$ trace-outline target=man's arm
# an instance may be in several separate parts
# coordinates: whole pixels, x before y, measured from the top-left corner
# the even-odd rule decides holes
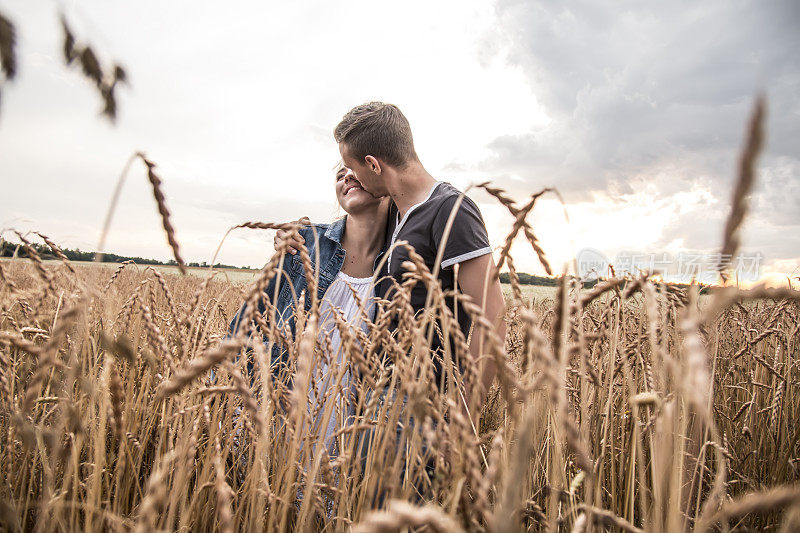
[[[463,262],[459,264],[458,283],[461,292],[469,296],[479,307],[483,308],[484,314],[488,321],[494,325],[494,330],[503,343],[505,339],[506,327],[503,317],[505,302],[500,284],[499,279],[492,279],[495,266],[492,254],[489,253]],[[494,358],[484,358],[480,363],[478,370],[482,386],[480,396],[474,401],[470,396],[471,391],[466,391],[466,404],[477,412],[471,414],[473,421],[477,423],[481,406],[485,396],[494,379],[496,371]],[[470,354],[474,363],[480,356],[484,352],[486,343],[483,335],[473,333],[470,343]],[[486,285],[488,278],[488,288]]]

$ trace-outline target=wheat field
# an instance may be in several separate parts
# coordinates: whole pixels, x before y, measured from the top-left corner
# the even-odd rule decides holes
[[[255,310],[270,279],[277,275],[282,248],[249,285],[214,277],[174,275],[123,264],[115,270],[41,260],[20,234],[31,259],[0,262],[0,521],[9,531],[213,531],[663,531],[800,530],[800,408],[798,368],[800,292],[787,288],[719,289],[700,307],[696,285],[685,290],[648,277],[608,279],[587,291],[567,275],[551,298],[526,298],[517,282],[509,243],[523,234],[548,271],[550,266],[526,218],[539,195],[521,207],[499,189],[483,184],[517,219],[498,255],[511,273],[504,340],[497,337],[478,305],[462,300],[484,345],[482,361],[474,361],[432,274],[412,251],[406,279],[395,298],[381,307],[367,334],[356,333],[340,320],[342,363],[337,365],[320,336],[314,265],[305,250],[300,253],[309,282],[309,310],[297,305],[295,334]],[[735,250],[760,124],[757,112],[749,133],[723,248]],[[176,260],[178,243],[151,164],[143,156]],[[415,316],[409,304],[409,286],[425,282],[430,296],[426,312]],[[490,391],[480,391],[479,364],[494,363],[498,376]],[[228,337],[227,325],[243,301],[248,303],[242,329]],[[447,352],[436,362],[426,347],[432,335],[443,335]],[[277,344],[288,352],[288,365],[271,366],[269,348]],[[319,438],[333,418],[335,445],[322,446]],[[295,232],[298,226],[248,222],[239,228],[284,228]],[[434,366],[441,365],[445,383],[434,383]]]

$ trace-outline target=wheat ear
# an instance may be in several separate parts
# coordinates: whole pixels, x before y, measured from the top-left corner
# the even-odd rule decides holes
[[[175,231],[170,220],[170,213],[166,205],[166,200],[161,188],[161,180],[155,173],[154,169],[156,165],[151,161],[147,159],[143,153],[140,152],[136,154],[144,163],[147,167],[148,171],[148,179],[152,185],[154,197],[157,203],[158,209],[162,219],[163,227],[166,233],[168,242],[173,252],[173,255],[178,264],[178,268],[182,274],[186,274],[186,270],[184,262],[179,251],[179,246],[175,236]]]
[[[739,160],[738,178],[733,193],[731,210],[725,226],[719,270],[724,282],[728,279],[725,270],[729,267],[731,259],[738,249],[740,241],[738,230],[747,212],[748,207],[747,199],[755,179],[755,165],[763,143],[763,124],[765,112],[765,98],[761,96],[757,99],[748,128],[747,139]]]
[[[177,393],[194,380],[208,370],[237,353],[241,346],[240,342],[232,341],[225,341],[215,348],[208,350],[188,363],[185,368],[176,371],[172,378],[159,386],[158,397],[163,398]]]
[[[438,506],[430,505],[419,507],[400,500],[391,500],[385,511],[376,511],[368,514],[363,521],[353,527],[352,533],[381,533],[398,532],[408,528],[420,528],[424,527],[438,533],[455,533],[463,531],[462,527],[450,516],[444,513]]]
[[[14,25],[7,18],[0,14],[0,69],[4,74],[6,80],[11,80],[15,78],[17,65],[16,60],[16,33]]]

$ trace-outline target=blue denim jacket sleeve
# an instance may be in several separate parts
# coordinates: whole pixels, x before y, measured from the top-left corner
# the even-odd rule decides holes
[[[257,312],[263,314],[266,310],[265,302],[267,298],[274,303],[274,319],[278,325],[288,324],[291,335],[295,335],[294,312],[297,299],[307,287],[304,267],[299,255],[286,254],[283,259],[280,269],[268,284],[264,294],[259,300]],[[345,256],[340,244],[341,236],[344,226],[344,220],[340,220],[331,225],[319,224],[303,228],[299,232],[303,238],[319,282],[317,295],[321,298],[341,268]],[[275,374],[279,372],[281,363],[288,364],[288,353],[278,343],[274,343],[271,350],[270,363]],[[240,326],[246,308],[244,303],[229,324],[227,338],[233,337]],[[310,306],[311,297],[307,293],[302,304],[307,310]],[[248,374],[253,371],[253,363],[248,359],[247,366]]]
[[[276,281],[288,267],[288,261],[291,260],[291,256],[287,255],[282,260],[281,267],[273,278],[269,282],[264,294],[258,301],[258,307],[256,312],[263,315],[266,309],[265,298],[275,294]],[[226,339],[233,337],[237,332],[240,326],[248,304],[245,301],[229,323]],[[247,376],[252,384],[255,378],[254,373],[254,363],[252,358],[252,354],[249,350],[245,353],[246,361],[246,370]],[[273,346],[270,364],[275,363],[275,358],[281,356],[277,346]],[[214,378],[214,374],[212,370],[212,379]]]
[[[275,308],[281,318],[291,318],[286,316],[286,311],[294,305],[293,289],[297,291],[300,285],[305,283],[304,275],[298,273],[297,267],[292,262],[299,261],[299,257],[287,254],[282,259],[281,266],[269,282],[264,292],[258,300],[258,306],[256,312],[263,315],[266,310],[266,298],[275,303]],[[247,304],[245,301],[229,323],[227,338],[234,336],[241,325],[241,321],[246,310]],[[290,325],[293,331],[293,317]],[[279,288],[279,292],[276,296],[276,288]]]
[[[263,296],[270,297],[274,296],[277,279],[284,275],[281,273],[288,273],[289,266],[292,256],[286,254],[283,259],[280,270],[276,274],[269,282]],[[245,301],[234,316],[229,325],[226,338],[230,338],[234,336],[238,330],[241,321],[247,306]],[[258,307],[257,312],[261,314],[265,313],[266,307],[264,297],[258,299]],[[284,278],[280,281],[284,282],[288,281]]]

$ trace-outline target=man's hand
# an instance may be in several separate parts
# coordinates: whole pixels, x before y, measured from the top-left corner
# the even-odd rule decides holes
[[[295,255],[305,243],[304,238],[298,234],[294,234],[294,238],[290,238],[291,236],[290,231],[281,230],[277,230],[274,240],[274,247],[276,252],[284,242],[288,247],[287,252],[292,255]],[[303,217],[298,220],[294,221],[303,225],[307,225],[311,223],[309,217]]]

